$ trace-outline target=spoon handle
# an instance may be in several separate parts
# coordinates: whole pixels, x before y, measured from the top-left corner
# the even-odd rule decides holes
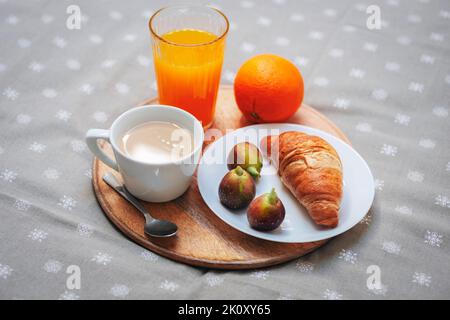
[[[113,174],[109,173],[108,173],[103,176],[103,180],[118,193],[130,203],[143,214],[146,220],[146,222],[150,222],[154,220],[154,219],[147,210],[139,201],[139,200],[134,197],[123,185],[119,183]]]

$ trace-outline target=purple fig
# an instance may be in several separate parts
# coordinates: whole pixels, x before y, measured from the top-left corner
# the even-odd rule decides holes
[[[227,161],[229,170],[236,168],[238,166],[240,166],[249,173],[255,178],[259,177],[263,165],[261,152],[253,143],[246,142],[236,144],[230,152]]]
[[[256,198],[251,202],[249,207],[247,211],[247,216],[249,223],[251,227],[257,230],[264,231],[268,231],[276,229],[282,222],[285,217],[285,209],[281,201],[278,197],[273,187],[270,193],[266,193]]]
[[[225,175],[220,183],[219,188],[219,198],[222,204],[231,209],[237,209],[242,208],[248,206],[255,196],[256,190],[255,184],[253,179],[251,175],[239,166],[236,167],[236,168],[230,171]]]

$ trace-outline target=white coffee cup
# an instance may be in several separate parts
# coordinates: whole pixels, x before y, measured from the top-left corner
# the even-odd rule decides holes
[[[189,186],[193,175],[199,162],[204,138],[204,133],[201,123],[189,113],[179,108],[162,105],[148,105],[140,107],[133,108],[125,112],[116,119],[109,130],[97,129],[90,129],[86,134],[86,143],[93,154],[105,164],[120,173],[127,189],[135,196],[143,200],[151,202],[164,202],[172,200],[183,194]],[[193,151],[181,159],[165,162],[153,162],[151,158],[145,162],[133,159],[119,148],[121,139],[127,131],[147,121],[162,121],[174,123],[190,131],[193,139]],[[114,154],[114,159],[108,156],[99,146],[97,142],[100,138],[111,144]]]

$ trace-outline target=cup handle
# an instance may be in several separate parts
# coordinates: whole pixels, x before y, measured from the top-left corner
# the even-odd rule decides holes
[[[119,171],[118,165],[117,165],[116,161],[104,153],[104,151],[100,149],[97,140],[102,139],[110,143],[110,131],[101,129],[91,129],[86,133],[86,137],[85,137],[87,145],[91,152],[101,160],[105,164],[115,170]]]

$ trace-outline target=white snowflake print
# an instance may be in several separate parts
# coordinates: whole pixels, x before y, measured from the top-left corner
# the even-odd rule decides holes
[[[378,101],[384,101],[388,97],[388,93],[383,89],[374,89],[371,94],[372,98]]]
[[[365,71],[361,69],[356,68],[352,68],[349,73],[349,76],[355,78],[360,79],[364,78],[365,74]]]
[[[2,95],[6,97],[8,99],[12,101],[15,101],[19,96],[19,92],[16,90],[10,87],[8,87],[3,91]]]
[[[45,66],[42,64],[35,61],[34,61],[30,63],[28,68],[32,71],[37,72],[35,73],[39,73],[45,69]]]
[[[313,264],[308,262],[304,262],[298,261],[296,264],[296,268],[299,272],[304,273],[308,273],[313,271],[314,270],[314,266]]]
[[[55,98],[58,94],[56,90],[51,88],[47,88],[42,91],[42,95],[47,98],[51,99]]]
[[[306,67],[308,65],[309,61],[309,59],[303,56],[298,56],[297,58],[296,56],[294,60],[296,64],[302,67]]]
[[[158,255],[154,254],[154,253],[147,250],[145,250],[141,252],[140,256],[146,261],[155,262],[159,259]]]
[[[136,59],[139,65],[146,67],[150,66],[152,62],[152,60],[146,56],[142,55],[137,56],[137,59]]]
[[[315,30],[314,30],[310,32],[309,31],[308,37],[313,40],[322,40],[324,36],[323,32]]]
[[[323,77],[319,77],[315,78],[313,82],[314,84],[315,85],[319,87],[324,87],[328,86],[329,82],[329,80],[327,78]]]
[[[17,16],[13,15],[9,15],[5,20],[6,23],[12,25],[16,25],[18,24],[20,20]]]
[[[0,278],[5,279],[6,279],[12,274],[13,270],[9,265],[5,265],[0,263]]]
[[[332,57],[335,58],[339,58],[343,56],[344,55],[344,51],[342,49],[336,48],[334,48],[330,50],[328,54]]]
[[[381,147],[380,153],[385,155],[395,157],[397,153],[398,149],[396,146],[394,146],[387,144],[383,144],[382,149]]]
[[[435,204],[439,205],[440,206],[445,208],[446,207],[450,208],[450,197],[448,197],[443,195],[439,195],[435,197]]]
[[[435,60],[435,57],[425,54],[422,54],[420,58],[420,62],[421,62],[425,64],[434,64]]]
[[[385,296],[388,290],[387,286],[382,284],[381,283],[380,288],[376,288],[368,289],[370,293],[375,294],[373,295],[378,295]]]
[[[62,109],[55,114],[55,118],[57,118],[57,119],[65,122],[69,122],[68,121],[72,115],[72,113],[66,110],[62,110]]]
[[[165,280],[160,284],[159,288],[162,289],[173,292],[178,289],[179,285],[177,283],[167,280]]]
[[[243,52],[251,53],[252,52],[255,50],[255,45],[251,43],[247,42],[243,42],[240,47]]]
[[[439,15],[439,16],[446,19],[450,19],[450,11],[442,10],[440,10]]]
[[[29,39],[23,38],[19,38],[17,41],[18,46],[21,48],[26,48],[30,47],[32,43]]]
[[[72,59],[70,59],[66,61],[66,65],[69,70],[71,70],[76,71],[81,69],[81,64],[78,60]]]
[[[60,295],[58,300],[78,300],[81,298],[76,293],[72,291],[68,291],[66,290],[65,292]]]
[[[450,172],[450,160],[446,165],[446,171],[449,172]]]
[[[414,272],[412,282],[417,284],[421,286],[425,286],[428,287],[430,286],[432,277],[431,276],[421,272]]]
[[[342,249],[339,255],[339,259],[341,259],[352,264],[355,264],[357,261],[357,253],[351,250]]]
[[[52,168],[48,168],[43,172],[43,176],[48,179],[51,180],[55,180],[59,178],[60,176],[60,172],[57,170]]]
[[[368,213],[364,216],[364,218],[358,223],[368,225],[371,223],[372,219],[372,214]]]
[[[31,151],[35,152],[40,154],[44,152],[46,148],[46,145],[37,142],[33,142],[29,147],[28,149]]]
[[[438,233],[433,231],[427,230],[424,237],[424,242],[429,245],[435,247],[440,247],[443,242],[443,237],[442,235]]]
[[[99,252],[90,260],[93,261],[100,265],[104,265],[105,266],[111,262],[113,257],[107,253]]]
[[[0,174],[0,179],[6,182],[12,182],[17,178],[18,174],[15,172],[8,169],[4,169]]]
[[[430,35],[430,39],[434,41],[441,42],[444,40],[444,35],[439,33],[433,32]]]
[[[77,231],[80,236],[90,237],[92,234],[94,230],[92,226],[88,224],[84,223],[79,223],[77,226]]]
[[[262,16],[260,16],[257,20],[257,24],[263,26],[267,27],[271,25],[272,24],[272,20],[269,18]]]
[[[100,111],[96,111],[92,116],[92,118],[96,121],[100,123],[103,123],[107,121],[108,119],[108,115],[104,112]]]
[[[44,265],[44,270],[49,273],[57,273],[62,270],[63,265],[62,263],[56,260],[48,260]]]
[[[266,280],[269,276],[271,271],[259,270],[257,271],[252,272],[250,276],[253,278],[264,280]]]
[[[443,118],[448,116],[449,112],[449,110],[443,107],[438,106],[433,108],[432,113],[436,116]]]
[[[58,205],[67,210],[71,211],[76,206],[77,202],[76,200],[69,196],[65,195],[59,199]]]
[[[341,294],[336,291],[328,289],[326,289],[323,293],[323,298],[327,300],[342,300],[343,298],[342,294]]]
[[[87,95],[88,95],[92,94],[95,88],[94,87],[94,86],[88,83],[86,83],[81,86],[79,90],[83,93]]]
[[[384,180],[379,179],[375,179],[374,182],[374,186],[376,190],[381,191],[382,191],[385,184]]]
[[[364,42],[363,49],[370,52],[374,52],[377,51],[378,47],[378,45],[374,43],[368,42],[366,42],[365,44]]]
[[[7,68],[8,67],[4,64],[0,63],[0,72],[4,72]]]
[[[84,152],[86,149],[86,143],[84,141],[80,140],[73,140],[70,142],[73,151],[79,153]]]
[[[246,9],[254,7],[255,3],[254,5],[254,2],[245,0],[240,2],[240,6],[243,8],[247,8]]]
[[[424,89],[424,85],[421,83],[415,82],[411,82],[408,87],[409,90],[413,92],[422,93]]]
[[[410,181],[415,182],[423,182],[424,178],[424,174],[420,172],[416,171],[409,171],[407,175],[407,177]]]
[[[410,116],[403,114],[397,113],[399,114],[396,114],[394,122],[401,125],[408,126],[410,122],[411,119]]]
[[[401,246],[398,244],[392,241],[384,241],[382,245],[382,249],[386,252],[392,254],[398,255],[399,254],[401,250]]]
[[[224,75],[224,79],[231,83],[233,83],[236,75],[235,72],[234,72],[230,70],[225,70]]]
[[[34,228],[28,235],[29,238],[34,241],[41,242],[47,238],[48,234],[48,233],[40,229]]]
[[[41,16],[41,20],[44,24],[48,24],[52,22],[53,22],[54,18],[54,17],[48,14],[45,14]]]
[[[53,40],[53,44],[59,48],[63,49],[64,48],[67,46],[67,42],[64,38],[60,37],[55,37]]]
[[[348,109],[348,108],[350,104],[350,100],[343,98],[337,98],[334,100],[333,107],[344,110]]]
[[[412,209],[406,206],[396,206],[395,211],[401,214],[406,215],[412,215]]]
[[[93,34],[89,36],[89,40],[94,44],[101,44],[103,42],[103,38],[99,35],[97,34]]]
[[[92,169],[90,168],[85,171],[84,176],[89,177],[87,178],[92,179]]]
[[[212,274],[208,274],[206,277],[206,282],[208,286],[213,287],[221,285],[224,281],[223,277],[216,275]]]
[[[289,19],[294,22],[299,22],[304,21],[304,16],[302,14],[296,13],[292,13],[294,14],[291,14]]]
[[[30,116],[26,114],[19,114],[16,118],[17,123],[26,125],[30,123],[32,119],[31,116]]]
[[[109,291],[109,293],[115,297],[124,298],[130,293],[130,289],[125,285],[121,284],[115,284]]]
[[[123,16],[119,11],[111,11],[109,14],[110,18],[117,21],[122,20]]]
[[[433,149],[436,145],[436,144],[433,140],[429,139],[421,139],[419,142],[419,146],[420,146],[427,149]]]
[[[129,93],[130,89],[130,88],[127,84],[123,83],[117,83],[115,86],[116,91],[120,94],[125,94]]]
[[[372,131],[372,127],[369,123],[363,122],[359,123],[358,123],[355,128],[357,128],[355,129],[361,132],[365,132],[367,133]]]
[[[108,69],[109,68],[113,67],[116,63],[117,62],[116,60],[108,59],[106,60],[105,60],[101,63],[101,67],[104,68]]]
[[[291,42],[288,38],[284,37],[277,37],[275,41],[275,44],[279,46],[289,46]]]
[[[278,296],[277,300],[292,300],[295,299],[291,296],[293,295],[287,294],[281,294],[280,292],[279,298]]]
[[[30,202],[26,200],[16,199],[14,205],[15,208],[20,211],[29,211],[27,210],[31,207],[31,203]]]
[[[386,70],[389,71],[394,72],[398,72],[400,69],[400,65],[396,62],[386,62],[385,67]]]
[[[397,42],[402,45],[406,46],[411,44],[411,40],[412,41],[410,37],[406,36],[400,36],[397,38]]]

